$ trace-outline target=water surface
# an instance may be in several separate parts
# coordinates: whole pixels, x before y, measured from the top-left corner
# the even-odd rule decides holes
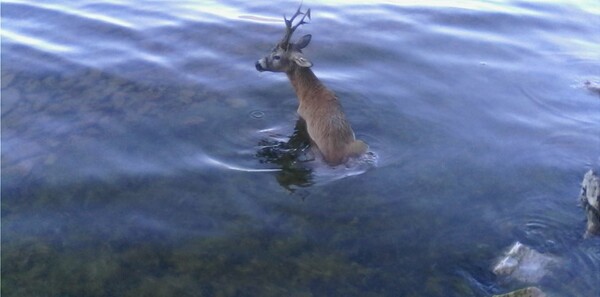
[[[357,137],[366,141],[377,158],[375,168],[328,168],[320,162],[301,159],[307,143],[297,128],[297,100],[284,74],[256,72],[253,63],[268,52],[283,33],[282,14],[292,15],[298,2],[238,1],[50,1],[2,1],[2,293],[6,296],[488,296],[531,285],[497,277],[490,271],[495,261],[515,240],[564,260],[536,284],[550,296],[600,296],[600,239],[583,239],[584,215],[576,202],[583,173],[600,164],[600,95],[586,89],[586,82],[600,84],[600,6],[594,1],[432,1],[409,3],[397,1],[325,1],[303,4],[312,9],[312,20],[296,33],[314,35],[305,53],[314,63],[313,70],[340,98]]]

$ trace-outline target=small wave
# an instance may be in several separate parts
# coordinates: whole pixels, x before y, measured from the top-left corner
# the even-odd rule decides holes
[[[11,40],[16,43],[24,45],[29,47],[38,48],[42,50],[47,52],[68,53],[73,53],[77,51],[75,47],[55,43],[49,40],[45,40],[37,37],[28,36],[14,32],[5,29],[0,32],[0,36],[7,39]]]
[[[311,169],[313,177],[314,185],[323,185],[348,177],[360,175],[367,172],[369,170],[377,167],[378,155],[371,151],[357,158],[351,158],[344,164],[332,167],[325,163],[320,156],[314,161],[305,163],[307,168]]]
[[[14,9],[22,11],[27,11],[33,14],[39,14],[46,17],[55,18],[63,16],[72,16],[78,18],[83,18],[123,27],[133,28],[134,24],[125,20],[104,14],[98,13],[77,8],[73,6],[35,2],[23,1],[3,1],[3,8]]]
[[[234,164],[220,160],[216,158],[204,154],[195,156],[190,160],[189,160],[188,164],[195,165],[199,167],[209,166],[231,170],[245,172],[278,172],[282,169],[275,169],[253,168],[245,167]]]
[[[554,116],[558,120],[566,120],[573,123],[582,124],[590,124],[591,122],[581,118],[582,117],[577,117],[565,111],[564,102],[553,102],[548,100],[542,95],[534,94],[533,89],[529,89],[524,87],[525,86],[520,86],[519,88],[522,94],[533,104],[541,109],[546,111],[550,114]]]
[[[558,254],[563,253],[568,250],[576,243],[581,241],[583,234],[583,226],[578,225],[583,222],[579,216],[580,214],[573,206],[572,211],[566,211],[567,205],[563,202],[557,201],[545,195],[535,197],[531,197],[522,201],[506,216],[496,218],[493,224],[499,226],[506,233],[513,233],[518,237],[517,239],[530,245],[541,252],[549,251]]]

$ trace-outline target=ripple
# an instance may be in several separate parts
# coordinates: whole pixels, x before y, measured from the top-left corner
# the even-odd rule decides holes
[[[3,1],[3,9],[7,8],[6,5],[9,4],[8,8],[11,9],[16,5],[20,5],[25,6],[21,9],[27,9],[31,14],[31,10],[46,10],[45,14],[50,13],[57,15],[71,15],[80,18],[84,18],[123,27],[133,28],[134,27],[133,23],[104,14],[96,13],[76,8],[72,6],[56,4],[52,4],[26,1]]]
[[[521,241],[530,245],[539,251],[562,252],[568,251],[574,244],[580,242],[583,237],[584,228],[582,224],[583,215],[575,206],[575,200],[569,212],[566,203],[565,203],[547,196],[539,196],[537,197],[530,197],[522,201],[507,215],[503,217],[497,217],[493,223],[494,225],[498,226],[506,232],[514,234],[517,240]]]
[[[369,152],[357,158],[350,159],[347,163],[333,167],[327,165],[322,158],[323,157],[318,158],[318,161],[306,164],[307,168],[310,168],[312,172],[314,185],[324,185],[342,179],[363,174],[377,167],[378,159],[377,155],[373,152]]]
[[[561,256],[564,260],[560,266],[555,268],[544,283],[549,289],[549,293],[553,291],[557,292],[556,296],[598,296],[600,289],[599,285],[600,281],[600,247],[600,239],[594,238],[580,242]]]
[[[262,111],[258,110],[255,110],[250,112],[250,117],[254,119],[262,119],[265,115],[266,114]]]
[[[0,33],[1,37],[10,39],[14,42],[22,44],[28,46],[38,48],[44,51],[54,52],[61,53],[73,53],[77,51],[76,48],[69,46],[54,43],[50,41],[41,39],[34,37],[27,36],[10,31],[4,28]]]
[[[535,89],[520,86],[520,90],[523,95],[532,103],[539,108],[546,111],[553,116],[558,119],[565,119],[571,122],[582,124],[592,124],[584,118],[577,117],[566,112],[564,104],[558,104],[558,102],[553,102],[543,95],[535,94]]]
[[[194,164],[198,165],[198,167],[203,167],[207,165],[213,167],[243,172],[278,172],[282,169],[275,169],[253,168],[244,167],[224,161],[218,159],[204,154],[200,154],[195,156],[188,160],[188,163],[193,165]]]
[[[13,55],[22,56],[17,59],[28,60],[31,51],[38,51],[45,53],[55,54],[61,59],[66,59],[81,65],[100,64],[104,57],[97,54],[103,50],[111,52],[111,56],[113,60],[116,52],[120,52],[112,46],[116,38],[123,37],[127,40],[133,40],[136,34],[133,24],[107,16],[77,9],[65,5],[22,2],[3,2],[2,6],[3,12],[3,18],[11,21],[3,23],[2,37],[6,37],[10,46],[27,48],[27,51],[19,50],[11,51]],[[121,44],[127,44],[126,40]]]

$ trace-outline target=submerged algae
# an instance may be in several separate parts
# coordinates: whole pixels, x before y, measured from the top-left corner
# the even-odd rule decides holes
[[[460,290],[466,296],[477,296],[465,290],[464,280],[444,278],[448,264],[445,255],[423,253],[423,257],[434,258],[443,265],[439,271],[421,267],[422,260],[411,256],[419,246],[416,242],[401,242],[401,238],[415,238],[416,233],[426,237],[437,227],[427,220],[428,215],[407,208],[406,216],[397,216],[396,212],[374,206],[386,201],[379,197],[361,194],[362,190],[354,191],[351,199],[344,195],[347,181],[336,187],[323,188],[304,201],[286,198],[289,194],[283,192],[276,197],[259,196],[258,184],[237,173],[213,176],[187,172],[186,176],[164,177],[124,177],[103,181],[94,180],[70,186],[31,185],[28,189],[10,192],[10,199],[3,199],[3,222],[2,285],[5,296],[35,295],[39,292],[65,296],[313,296],[385,296],[400,293],[406,296],[421,296],[426,292],[432,296]],[[257,217],[240,209],[239,191],[243,191],[271,211]],[[39,225],[19,226],[18,222],[36,222],[22,217],[33,206],[18,197],[38,197],[33,207],[50,211],[38,214]],[[397,278],[398,267],[411,267],[416,273]],[[245,188],[224,187],[215,180],[225,181]],[[406,226],[400,234],[389,228],[402,225]],[[410,223],[429,228],[410,228]],[[427,288],[419,288],[419,283],[428,283]],[[425,280],[417,275],[430,275]],[[372,216],[373,211],[379,212],[377,217]],[[20,227],[19,236],[14,233]]]

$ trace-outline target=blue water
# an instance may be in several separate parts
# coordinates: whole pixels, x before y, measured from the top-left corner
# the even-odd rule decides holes
[[[600,166],[600,94],[589,86],[600,85],[600,4],[595,0],[558,1],[304,1],[312,10],[312,20],[295,33],[314,35],[304,53],[312,60],[314,72],[340,99],[357,137],[366,141],[376,158],[375,166],[331,168],[304,155],[307,145],[301,129],[296,129],[298,100],[284,74],[256,72],[253,62],[267,54],[283,33],[282,14],[292,15],[299,2],[245,1],[9,1],[1,3],[2,245],[2,292],[4,296],[490,296],[534,284],[551,296],[600,296],[600,238],[583,239],[586,217],[577,203],[580,182],[586,170]],[[491,268],[507,247],[517,241],[562,260],[560,267],[551,267],[540,283],[528,284],[494,275]]]

